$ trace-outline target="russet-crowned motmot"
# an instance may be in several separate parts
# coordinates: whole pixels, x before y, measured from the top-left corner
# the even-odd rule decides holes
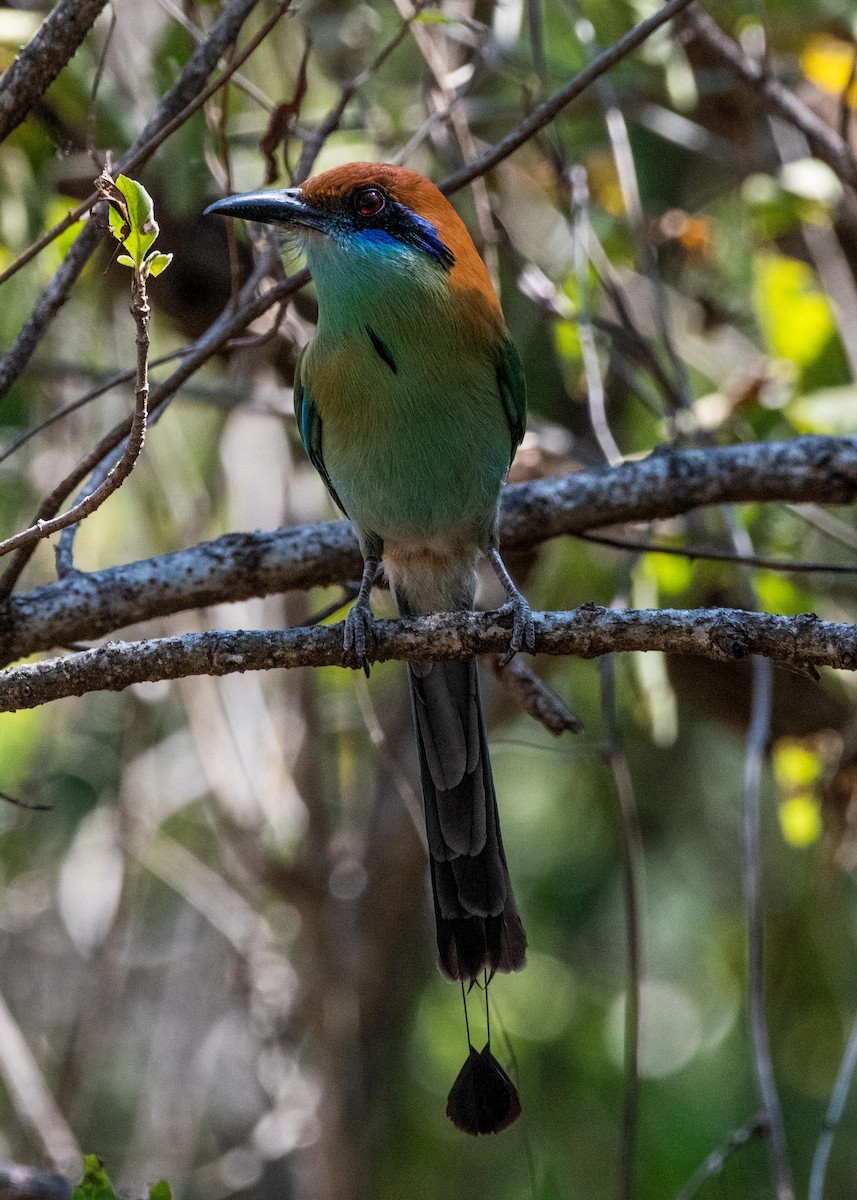
[[[514,615],[510,652],[535,646],[530,608],[511,580],[497,551],[499,494],[524,431],[526,400],[523,372],[489,275],[461,219],[433,183],[409,169],[377,163],[352,163],[315,176],[300,187],[239,195],[213,203],[207,211],[282,226],[305,255],[318,293],[318,333],[300,356],[294,387],[296,417],[303,444],[333,498],[354,525],[365,563],[360,591],[345,623],[344,646],[349,656],[366,661],[372,642],[371,588],[381,561],[402,615],[473,607],[477,557],[487,555],[504,586]],[[423,792],[440,968],[452,980],[473,981],[486,972],[520,970],[525,964],[526,938],[514,901],[501,839],[475,660],[446,663],[411,663],[409,672]],[[472,1132],[504,1127],[502,1119],[474,1114]]]

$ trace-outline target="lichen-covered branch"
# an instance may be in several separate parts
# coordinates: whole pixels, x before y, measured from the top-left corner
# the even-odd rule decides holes
[[[89,574],[72,574],[57,582],[10,599],[0,611],[0,660],[7,663],[35,652],[76,641],[97,638],[148,619],[212,604],[328,585],[359,577],[361,562],[355,536],[347,522],[332,522],[262,533],[235,533],[185,550]],[[503,496],[501,535],[504,548],[535,545],[549,538],[619,523],[671,517],[705,504],[775,501],[845,504],[857,499],[857,438],[800,437],[791,441],[706,449],[658,451],[641,461],[508,487]]]
[[[614,652],[654,650],[699,655],[723,661],[739,660],[755,654],[792,668],[810,670],[823,666],[857,670],[857,625],[824,622],[813,614],[789,617],[732,609],[618,611],[588,604],[572,611],[535,614],[536,653],[591,658]],[[0,711],[13,711],[96,690],[121,690],[132,684],[204,674],[223,675],[251,670],[342,665],[342,627],[314,627],[276,631],[214,631],[135,642],[112,643],[61,658],[10,668],[0,675]],[[508,647],[511,617],[502,613],[459,612],[377,622],[375,660],[446,661],[501,652]]]

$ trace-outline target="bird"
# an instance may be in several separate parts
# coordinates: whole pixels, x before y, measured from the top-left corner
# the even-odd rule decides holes
[[[343,651],[350,663],[367,665],[375,642],[370,592],[382,565],[401,616],[474,608],[477,560],[486,556],[503,586],[513,621],[508,654],[535,649],[535,624],[529,605],[507,572],[499,550],[498,515],[501,491],[526,424],[526,388],[522,364],[507,329],[498,296],[465,224],[435,184],[414,170],[385,163],[353,162],[319,173],[298,186],[233,195],[212,203],[205,212],[274,225],[305,255],[317,294],[319,313],[316,334],[299,356],[294,387],[295,413],[304,448],[335,502],[355,528],[364,564],[359,590],[344,624]],[[501,834],[476,664],[473,658],[449,663],[410,662],[408,670],[423,797],[440,971],[463,986],[525,967],[527,941],[512,890]],[[472,1049],[450,1096],[449,1116],[469,1133],[498,1132],[520,1112],[513,1085],[492,1056]]]

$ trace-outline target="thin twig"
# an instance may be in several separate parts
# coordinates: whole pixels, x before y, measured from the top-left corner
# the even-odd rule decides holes
[[[673,386],[664,394],[668,401],[673,395],[679,400],[682,408],[689,409],[692,405],[692,395],[686,366],[676,348],[666,290],[659,269],[656,255],[647,231],[638,177],[626,121],[611,80],[606,75],[598,81],[598,91],[605,113],[605,121],[611,146],[626,215],[636,244],[638,262],[652,289],[655,315],[660,338],[672,368]],[[597,48],[594,29],[589,21],[579,21],[577,27],[578,35],[591,52]]]
[[[464,161],[471,162],[477,157],[477,145],[466,116],[460,105],[456,103],[456,90],[447,83],[449,71],[446,59],[431,30],[423,26],[412,24],[412,35],[434,79],[436,87],[436,108],[443,111]],[[497,233],[485,180],[480,176],[474,179],[471,185],[480,251],[496,287],[499,276],[499,266],[496,247]],[[418,11],[409,0],[394,0],[400,14],[412,21]]]
[[[655,543],[645,540],[637,540],[587,531],[576,533],[576,537],[592,543],[629,551],[677,556],[692,560],[718,561],[790,573],[821,573],[850,575],[857,574],[857,564],[848,565],[818,562],[800,562],[754,555],[741,555],[724,550],[669,546]]]
[[[616,707],[615,682],[615,656],[609,653],[600,661],[601,706],[605,740],[604,754],[611,771],[620,808],[624,851],[624,882],[625,926],[627,957],[627,979],[624,1040],[625,1078],[623,1090],[622,1132],[618,1168],[617,1194],[620,1200],[630,1200],[633,1193],[634,1165],[639,1113],[639,1059],[640,1055],[642,958],[641,903],[643,883],[643,843],[630,769],[623,749]]]
[[[206,35],[182,10],[173,0],[156,0],[160,7],[187,32],[197,45],[204,42]],[[264,110],[269,113],[275,108],[274,104],[256,84],[237,71],[231,75],[235,85]],[[228,66],[224,58],[218,65],[222,68]]]
[[[289,8],[292,0],[281,0],[275,12],[251,40],[246,47],[225,66],[218,77],[164,124],[157,119],[181,84],[181,79],[161,103],[157,112],[141,134],[116,164],[114,174],[129,173],[141,165],[209,99],[232,78],[238,69],[254,52]],[[64,218],[49,230],[0,274],[0,285],[33,259],[42,250],[73,224],[85,217],[99,197],[94,191]],[[214,28],[199,48],[200,53],[205,52],[218,29]],[[246,15],[260,0],[245,0]],[[234,39],[224,40],[224,50]],[[220,25],[228,14],[224,13]]]
[[[614,466],[622,461],[623,456],[610,430],[606,414],[604,387],[590,313],[589,288],[590,255],[589,248],[589,193],[586,172],[584,166],[576,165],[571,170],[573,244],[575,270],[578,292],[578,332],[585,377],[590,419],[596,439],[608,464]]]
[[[728,1160],[736,1151],[742,1148],[755,1138],[766,1135],[766,1127],[763,1113],[759,1114],[747,1125],[733,1131],[725,1141],[713,1151],[708,1156],[693,1173],[676,1196],[674,1200],[692,1200],[707,1181],[720,1173]]]
[[[51,1166],[61,1172],[78,1170],[82,1162],[82,1155],[72,1131],[48,1089],[46,1082],[20,1028],[2,995],[0,995],[0,1072],[17,1118],[37,1140]]]
[[[706,13],[696,9],[683,15],[681,27],[689,37],[699,39],[722,62],[749,85],[769,109],[803,132],[817,157],[825,161],[842,181],[857,189],[857,161],[847,142],[796,96],[768,73],[767,67],[745,53],[738,44],[726,35]]]
[[[86,126],[86,149],[97,172],[100,168],[95,147],[95,138],[97,119],[97,99],[117,23],[117,14],[113,0],[109,0],[110,6],[110,21],[95,71],[92,86],[90,90],[89,109]]]
[[[203,87],[202,82],[209,74],[227,46],[233,42],[246,18],[260,0],[230,0],[204,43],[196,49],[178,79],[132,146],[116,165],[115,173],[130,172],[146,161],[163,141],[184,124],[187,120],[230,76],[263,39],[261,31],[211,86]],[[13,345],[0,360],[0,400],[5,396],[26,365],[53,318],[66,301],[77,278],[97,245],[98,232],[90,222],[82,231],[53,278],[41,294]],[[0,284],[63,230],[86,213],[98,197],[94,192],[65,219],[0,275]],[[265,36],[288,8],[290,0],[281,0],[272,18],[263,26]]]
[[[135,379],[138,370],[135,366],[112,376],[83,395],[55,410],[43,419],[23,432],[20,436],[0,449],[0,465],[33,438],[60,420],[85,406],[114,388]],[[153,368],[182,357],[186,353],[188,348],[182,348],[150,361],[149,366]]]
[[[773,666],[769,659],[754,656],[752,662],[751,715],[744,766],[742,837],[744,882],[748,916],[749,1010],[755,1074],[768,1137],[777,1200],[793,1200],[794,1194],[781,1107],[774,1077],[766,1018],[763,942],[764,914],[762,900],[761,833],[760,799],[762,767],[770,733],[773,692]]]
[[[823,1200],[826,1169],[836,1130],[841,1120],[857,1064],[857,1017],[851,1028],[814,1154],[810,1174],[808,1190],[808,1200]]]
[[[297,166],[292,179],[293,184],[301,183],[308,177],[321,149],[328,137],[338,129],[346,108],[355,95],[372,77],[406,38],[416,17],[426,6],[429,0],[417,0],[410,15],[403,20],[396,32],[382,48],[368,68],[342,86],[338,100],[316,130],[305,139]]]
[[[121,456],[100,484],[82,500],[64,513],[47,520],[39,520],[33,526],[0,542],[0,556],[33,544],[68,526],[75,524],[96,511],[106,499],[118,489],[134,468],[144,444],[148,414],[149,385],[148,380],[148,327],[150,312],[144,275],[134,270],[133,274],[131,311],[136,325],[136,349],[137,353],[135,399],[135,406],[128,438]]]
[[[813,503],[799,504],[785,505],[789,510],[830,539],[853,550],[857,550],[857,530],[840,518]]]
[[[440,187],[447,196],[459,190],[497,165],[557,117],[560,112],[605,73],[645,41],[658,29],[688,7],[692,0],[667,0],[666,4],[650,17],[640,23],[594,59],[592,63],[561,89],[526,116],[515,129],[473,161],[447,178]]]
[[[506,663],[505,655],[498,658],[488,658],[486,662],[494,677],[502,688],[508,692],[525,711],[556,737],[567,731],[576,734],[582,733],[584,729],[583,723],[558,694],[538,676],[532,667],[519,655]]]
[[[304,286],[310,277],[306,269],[282,281],[260,296],[253,297],[258,284],[274,261],[273,254],[270,260],[262,260],[242,290],[242,298],[247,298],[244,304],[236,310],[230,305],[184,356],[181,364],[168,379],[154,389],[150,398],[150,425],[154,422],[185,381],[253,320],[274,305]],[[36,516],[36,523],[52,519],[67,496],[87,478],[111,452],[130,435],[128,422],[121,422],[102,438],[98,444],[87,453],[43,501]],[[16,551],[0,580],[0,598],[10,594],[38,542],[32,542]]]

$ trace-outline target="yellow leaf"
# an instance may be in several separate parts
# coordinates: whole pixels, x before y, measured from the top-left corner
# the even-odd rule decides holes
[[[773,752],[773,768],[776,781],[780,788],[785,791],[808,788],[819,779],[823,766],[820,756],[814,752],[803,742],[787,738],[780,738],[775,745]]]
[[[829,301],[819,288],[813,271],[800,260],[773,255],[759,255],[754,262],[753,298],[760,324],[771,353],[779,358],[791,361],[799,367],[807,367],[815,361],[836,331]]]
[[[799,793],[788,798],[779,806],[779,818],[782,834],[786,842],[797,848],[805,848],[813,844],[821,834],[821,819],[818,801],[809,793]]]
[[[805,77],[822,90],[837,97],[841,97],[849,81],[855,49],[853,44],[826,34],[816,34],[809,38],[801,54],[800,65]],[[857,107],[857,80],[848,89],[847,103],[853,107]]]

